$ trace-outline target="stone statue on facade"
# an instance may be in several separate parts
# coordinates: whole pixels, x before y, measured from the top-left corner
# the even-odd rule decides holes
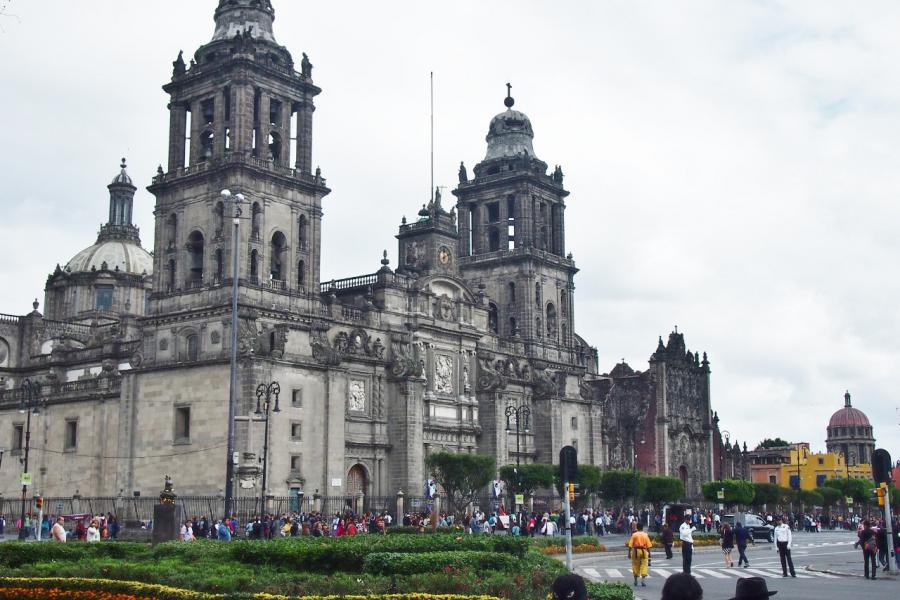
[[[468,177],[467,170],[463,162],[461,161],[459,166],[458,177],[460,183],[464,183],[468,182]]]
[[[302,53],[301,68],[301,72],[302,76],[306,78],[310,78],[313,66],[308,57],[306,53]]]

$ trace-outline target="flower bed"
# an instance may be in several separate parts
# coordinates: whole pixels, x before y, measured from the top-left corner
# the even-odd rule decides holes
[[[593,542],[595,543],[587,543],[573,544],[572,550],[574,554],[588,553],[605,552],[607,551],[607,547],[603,544]],[[546,545],[540,548],[541,553],[547,555],[563,554],[566,551],[564,543],[560,545]]]

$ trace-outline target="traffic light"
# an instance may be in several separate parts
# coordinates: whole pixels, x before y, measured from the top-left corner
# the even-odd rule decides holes
[[[569,498],[570,502],[575,500],[575,484],[570,482],[568,490]]]
[[[886,483],[881,483],[879,487],[874,489],[877,499],[877,503],[879,507],[884,507],[885,505]]]
[[[43,498],[40,496],[36,496],[35,501],[36,507],[39,511],[42,510],[43,504]]]

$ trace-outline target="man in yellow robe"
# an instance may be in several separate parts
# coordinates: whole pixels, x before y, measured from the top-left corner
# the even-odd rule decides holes
[[[638,586],[638,577],[641,577],[641,586],[646,586],[645,580],[648,574],[648,570],[650,557],[651,542],[649,537],[643,530],[643,523],[637,522],[637,529],[632,535],[627,544],[631,561],[632,571],[634,578],[634,586]]]

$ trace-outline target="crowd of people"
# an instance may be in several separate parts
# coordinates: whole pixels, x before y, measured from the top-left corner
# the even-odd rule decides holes
[[[86,541],[90,542],[111,539],[117,539],[121,530],[120,524],[116,516],[112,513],[92,515],[88,514],[71,516],[67,519],[63,516],[51,514],[36,515],[29,512],[25,514],[24,525],[21,517],[15,520],[16,531],[26,530],[26,538],[47,540],[63,531],[69,541]],[[0,513],[0,537],[5,536],[7,521],[4,515]],[[71,524],[66,528],[67,522]]]

